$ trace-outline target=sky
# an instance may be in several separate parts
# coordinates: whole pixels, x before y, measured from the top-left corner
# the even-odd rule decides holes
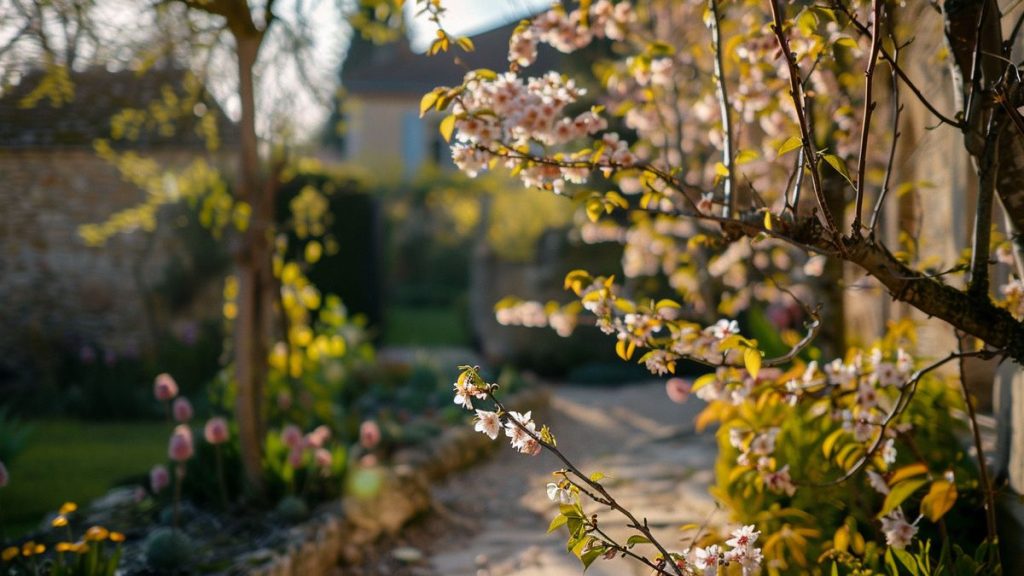
[[[503,24],[528,16],[552,5],[552,0],[442,0],[447,12],[441,22],[452,35],[470,35],[492,29]],[[435,25],[424,16],[411,20],[409,33],[413,50],[424,53],[435,36]],[[406,7],[408,16],[414,15],[416,2],[408,1]]]

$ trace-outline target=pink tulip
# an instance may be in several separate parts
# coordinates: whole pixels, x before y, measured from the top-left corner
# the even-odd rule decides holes
[[[154,385],[154,395],[158,401],[169,401],[178,395],[178,387],[173,377],[166,373],[162,373],[155,378]]]
[[[229,438],[229,427],[225,418],[221,417],[214,417],[207,422],[204,428],[204,438],[209,444],[216,445],[227,442]]]
[[[9,474],[7,469],[2,461],[0,461],[0,488],[6,487],[9,483]]]
[[[286,425],[281,433],[281,439],[286,446],[293,449],[301,446],[303,439],[303,435],[300,429],[294,424]]]
[[[378,445],[381,440],[381,432],[379,426],[375,421],[367,420],[362,423],[360,427],[360,444],[367,449],[372,449]]]
[[[686,401],[690,393],[691,387],[691,383],[681,378],[676,377],[674,378],[670,378],[666,383],[666,392],[670,400],[676,403],[681,404]]]
[[[182,396],[175,399],[172,410],[175,420],[181,423],[187,423],[193,417],[194,411],[190,402],[187,398]]]
[[[314,452],[314,457],[317,467],[321,469],[328,469],[332,466],[333,458],[331,452],[323,448],[319,448]]]
[[[150,472],[150,486],[153,494],[158,494],[168,487],[170,483],[170,478],[169,473],[166,467],[162,465],[155,465]]]
[[[321,425],[308,434],[306,436],[306,441],[309,446],[316,448],[322,448],[327,441],[331,438],[331,431],[327,426]]]
[[[169,458],[176,462],[181,463],[192,457],[194,450],[192,433],[188,426],[184,425],[179,425],[174,430],[170,439],[168,451]]]

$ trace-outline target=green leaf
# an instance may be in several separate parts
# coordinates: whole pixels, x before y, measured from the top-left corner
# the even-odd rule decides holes
[[[827,163],[841,175],[852,185],[853,184],[845,163],[837,156],[830,154],[823,154],[822,156],[823,160]]]
[[[566,524],[568,518],[562,514],[559,514],[553,518],[548,528],[547,533],[551,533],[556,530],[560,527]]]
[[[441,134],[447,142],[450,142],[455,128],[456,116],[454,115],[449,115],[442,120],[439,126],[439,130]]]
[[[580,557],[581,562],[584,567],[584,572],[588,569],[591,564],[598,558],[602,556],[607,550],[605,546],[598,546],[590,549],[583,553]]]
[[[802,139],[795,136],[791,136],[779,147],[778,152],[778,156],[781,156],[787,153],[802,147]]]
[[[943,479],[940,479],[933,482],[927,495],[922,499],[921,506],[921,513],[935,523],[950,510],[957,499],[957,490],[955,485]]]
[[[628,548],[632,548],[634,546],[638,544],[646,544],[651,543],[649,539],[643,536],[639,535],[633,535],[628,538],[626,544]]]
[[[909,571],[912,576],[922,575],[917,562],[911,554],[905,550],[897,549],[892,549],[895,558]]]
[[[929,481],[926,479],[916,478],[902,481],[893,486],[890,492],[886,497],[881,510],[876,517],[881,518],[900,505],[918,489]]]

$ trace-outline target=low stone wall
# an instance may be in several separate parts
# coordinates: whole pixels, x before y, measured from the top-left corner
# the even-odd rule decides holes
[[[340,566],[344,575],[344,565],[359,562],[367,548],[383,536],[394,536],[411,520],[431,507],[430,483],[476,462],[503,444],[463,426],[449,429],[425,445],[401,450],[395,456],[391,472],[383,488],[375,499],[362,501],[351,498],[319,507],[311,520],[290,529],[284,549],[255,551],[242,556],[225,574],[251,574],[255,576],[307,576],[332,573]],[[510,397],[505,404],[516,411],[537,410],[546,406],[549,400],[549,391],[539,387],[522,391]]]

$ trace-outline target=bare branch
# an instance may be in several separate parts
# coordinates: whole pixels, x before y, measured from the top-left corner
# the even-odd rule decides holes
[[[851,233],[856,236],[861,236],[861,222],[865,189],[865,177],[871,120],[876,104],[873,98],[873,81],[882,38],[881,31],[881,22],[884,6],[882,0],[872,0],[873,18],[871,36],[871,44],[865,76],[865,91],[861,127],[861,137],[858,158],[855,210]]]
[[[714,69],[718,92],[718,97],[723,126],[723,163],[727,172],[724,184],[724,206],[723,215],[727,218],[731,217],[735,209],[736,199],[734,193],[735,184],[734,163],[734,149],[733,130],[731,116],[731,105],[724,73],[723,58],[723,52],[720,29],[720,23],[721,17],[719,9],[718,0],[708,0],[711,16],[708,20],[712,38],[712,45],[715,52]]]

